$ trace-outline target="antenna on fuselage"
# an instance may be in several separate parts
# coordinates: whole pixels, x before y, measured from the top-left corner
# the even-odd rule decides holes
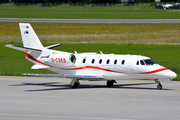
[[[103,54],[101,50],[100,52],[102,54]]]

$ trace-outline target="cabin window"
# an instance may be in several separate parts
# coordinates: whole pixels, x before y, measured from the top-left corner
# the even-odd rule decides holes
[[[144,59],[144,61],[146,64],[147,65],[153,65],[158,63],[155,62],[151,59]]]
[[[137,65],[139,65],[139,59],[136,64]]]
[[[92,64],[94,64],[95,60],[96,59],[92,59]]]
[[[145,64],[143,60],[140,60],[140,64],[142,65],[146,65]]]
[[[108,65],[110,61],[110,60],[108,58],[107,63]]]
[[[100,59],[99,62],[100,65],[102,63],[102,59]]]
[[[125,61],[126,60],[122,60],[122,65],[124,65]]]
[[[83,63],[87,62],[86,61],[85,57],[83,60]]]
[[[116,61],[115,59],[114,64],[117,64],[117,60]]]

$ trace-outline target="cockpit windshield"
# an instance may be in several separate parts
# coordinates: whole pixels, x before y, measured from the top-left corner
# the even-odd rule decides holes
[[[145,64],[148,65],[153,65],[158,63],[155,62],[151,59],[144,59]]]

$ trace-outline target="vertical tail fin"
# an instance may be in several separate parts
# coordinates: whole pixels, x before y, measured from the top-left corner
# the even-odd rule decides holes
[[[23,43],[24,47],[32,48],[37,49],[43,50],[42,49],[44,48],[35,32],[34,31],[32,27],[29,23],[19,23],[20,30]]]

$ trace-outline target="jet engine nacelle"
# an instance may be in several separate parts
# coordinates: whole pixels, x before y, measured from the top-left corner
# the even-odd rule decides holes
[[[69,54],[65,53],[67,54],[58,54],[50,55],[49,58],[49,64],[56,67],[69,66],[73,65],[76,61],[76,58],[74,54]]]

